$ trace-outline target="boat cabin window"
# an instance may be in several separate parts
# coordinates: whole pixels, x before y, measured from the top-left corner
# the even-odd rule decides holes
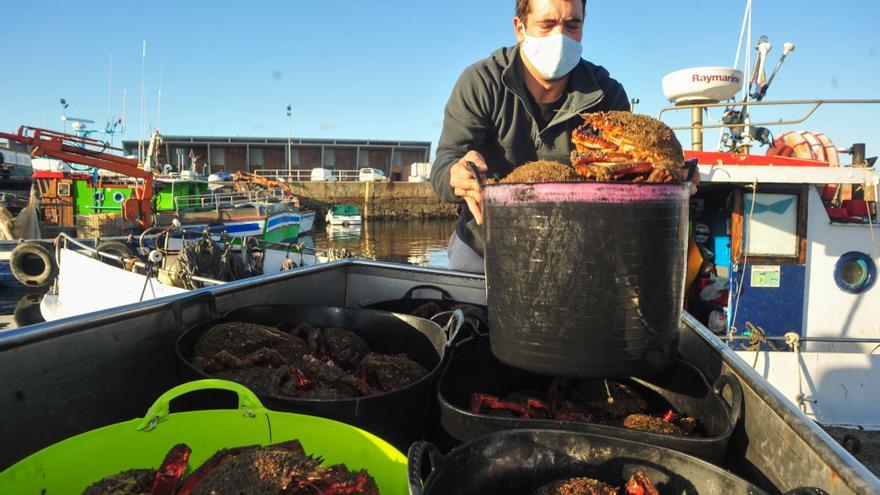
[[[807,191],[806,187],[792,187],[780,185],[760,187],[754,194],[749,188],[738,189],[735,193],[735,203],[732,219],[732,259],[739,262],[743,261],[744,256],[748,256],[750,263],[789,264],[804,264],[806,255]]]
[[[745,193],[743,202],[744,210],[744,222],[743,239],[746,253],[750,256],[796,256],[798,252],[797,217],[798,213],[798,198],[797,194]]]

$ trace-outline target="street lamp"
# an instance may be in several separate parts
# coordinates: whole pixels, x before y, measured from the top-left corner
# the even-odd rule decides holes
[[[62,116],[61,120],[63,121],[63,127],[65,134],[66,132],[66,120],[67,122],[66,114],[66,110],[69,106],[65,99],[61,97],[60,102],[61,106],[62,104]]]
[[[291,104],[288,104],[286,110],[287,110],[288,124],[288,148],[287,152],[288,158],[288,180],[292,180],[292,161],[291,140],[291,136],[292,108]]]

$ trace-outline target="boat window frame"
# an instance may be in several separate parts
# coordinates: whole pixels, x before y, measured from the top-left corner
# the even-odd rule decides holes
[[[739,187],[734,189],[734,205],[731,217],[731,258],[734,263],[742,263],[744,259],[744,222],[746,206],[744,196],[749,193],[784,194],[796,195],[798,204],[796,224],[797,252],[794,256],[782,255],[748,255],[749,264],[761,264],[774,265],[793,264],[802,265],[806,264],[809,185],[791,185],[773,184],[771,185],[758,185],[756,190],[752,191],[750,187]]]

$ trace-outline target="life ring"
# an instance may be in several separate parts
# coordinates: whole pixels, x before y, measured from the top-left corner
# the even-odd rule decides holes
[[[54,258],[48,249],[39,243],[25,242],[15,247],[10,256],[10,269],[14,277],[23,285],[40,288],[48,286],[54,280],[58,273],[58,268]]]
[[[124,266],[124,260],[135,256],[135,252],[130,246],[125,243],[117,241],[105,241],[100,243],[96,247],[96,251],[115,255],[120,257],[119,266]],[[104,260],[104,258],[98,256],[98,259]],[[111,261],[108,258],[107,261]]]
[[[836,148],[828,137],[822,133],[813,133],[814,135],[822,145],[825,152],[826,160],[831,167],[837,167],[840,165],[839,158],[839,154]]]
[[[790,131],[784,133],[774,140],[773,144],[766,152],[766,156],[783,156],[822,161],[833,167],[839,166],[839,155],[836,148],[828,137],[822,133],[806,131]]]
[[[803,136],[801,131],[788,131],[779,136],[774,142],[772,147],[766,152],[767,156],[787,156],[805,159],[817,159],[814,153],[810,142]]]
[[[811,152],[814,158],[815,159],[821,161],[827,161],[825,150],[824,146],[822,144],[814,134],[810,132],[801,131],[800,133],[803,138],[809,143]]]

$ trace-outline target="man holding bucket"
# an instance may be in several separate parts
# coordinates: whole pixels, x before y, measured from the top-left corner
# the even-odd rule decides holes
[[[480,175],[502,178],[523,163],[536,160],[568,162],[571,151],[570,133],[582,122],[581,113],[630,109],[628,98],[621,84],[610,77],[608,70],[581,59],[583,27],[586,0],[516,0],[516,15],[513,22],[518,45],[495,51],[490,57],[468,67],[459,78],[448,101],[436,159],[431,172],[431,181],[440,199],[449,202],[464,202],[456,229],[450,238],[448,250],[450,268],[477,273],[483,273],[482,235],[478,226],[482,224],[482,192],[467,162],[472,163]]]

